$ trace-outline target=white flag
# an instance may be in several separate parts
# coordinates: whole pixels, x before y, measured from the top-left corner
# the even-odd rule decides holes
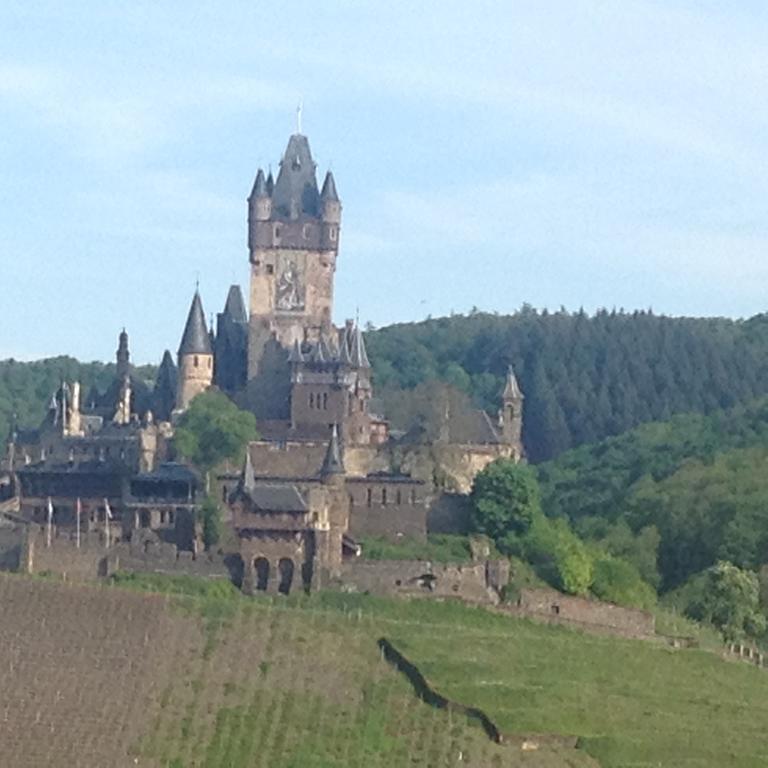
[[[47,499],[47,522],[46,539],[46,543],[47,547],[51,547],[52,528],[53,510],[53,506],[52,501],[50,495]]]

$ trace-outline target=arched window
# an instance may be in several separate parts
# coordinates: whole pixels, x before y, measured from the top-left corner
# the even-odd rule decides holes
[[[256,589],[262,591],[266,591],[268,584],[270,573],[270,566],[268,560],[262,557],[258,557],[254,562],[254,566],[256,581]]]
[[[386,488],[382,488],[381,495],[381,502],[383,506],[387,506],[387,490]]]
[[[369,487],[367,490],[367,506],[371,508],[372,502],[372,489]]]
[[[323,393],[323,410],[327,410],[328,404],[328,395],[327,393]]]
[[[309,407],[310,409],[314,409],[315,398],[314,397],[314,393],[310,393],[309,396]]]
[[[197,355],[195,355],[194,358],[193,364],[196,369],[199,365],[199,359]]]

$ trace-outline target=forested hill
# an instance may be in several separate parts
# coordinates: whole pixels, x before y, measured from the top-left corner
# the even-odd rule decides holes
[[[551,313],[525,308],[509,316],[476,313],[391,326],[367,332],[368,352],[373,364],[377,391],[389,405],[394,427],[407,428],[418,406],[408,408],[410,391],[420,384],[436,380],[447,382],[470,395],[476,404],[495,414],[507,366],[513,365],[525,394],[524,440],[529,457],[534,463],[549,459],[570,448],[622,433],[644,422],[668,419],[672,414],[684,412],[710,412],[768,394],[768,314],[743,321],[720,319],[670,318],[646,312]],[[14,412],[22,426],[35,426],[42,417],[53,390],[62,378],[80,380],[86,393],[93,382],[104,389],[114,374],[114,366],[101,363],[82,364],[67,356],[29,363],[0,361],[0,436],[6,435]],[[152,378],[151,367],[141,368],[142,378]]]
[[[744,568],[756,569],[765,563],[768,540],[768,397],[705,416],[693,414],[676,416],[668,422],[647,424],[620,436],[576,449],[538,467],[544,508],[549,517],[568,517],[581,535],[599,541],[611,551],[647,564],[640,550],[658,535],[658,569],[663,590],[674,588],[722,559]],[[644,568],[646,579],[650,569]]]
[[[725,319],[672,318],[645,312],[552,313],[525,308],[510,316],[476,313],[391,326],[367,333],[369,355],[373,363],[377,388],[385,395],[393,390],[410,389],[431,378],[445,381],[470,394],[477,405],[495,413],[507,366],[513,365],[525,395],[524,440],[529,458],[535,462],[547,460],[570,448],[624,432],[644,422],[662,420],[681,412],[712,412],[768,393],[768,315],[759,315],[743,322]]]
[[[108,387],[115,375],[115,365],[98,362],[82,363],[71,357],[61,356],[32,362],[20,362],[11,359],[0,361],[0,441],[4,441],[15,416],[18,424],[23,427],[36,427],[41,421],[53,393],[61,381],[80,381],[84,396],[94,384],[102,391]],[[136,372],[140,377],[151,381],[155,374],[154,366],[140,366]]]

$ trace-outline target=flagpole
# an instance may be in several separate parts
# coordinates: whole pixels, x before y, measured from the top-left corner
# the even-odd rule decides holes
[[[50,495],[47,500],[47,522],[46,541],[46,545],[49,549],[51,547],[52,529],[52,525],[53,507]]]
[[[81,500],[78,496],[76,506],[76,544],[77,548],[80,548],[81,540]]]
[[[110,507],[107,498],[104,498],[105,512],[105,545],[107,549],[110,545],[110,521],[112,516]]]

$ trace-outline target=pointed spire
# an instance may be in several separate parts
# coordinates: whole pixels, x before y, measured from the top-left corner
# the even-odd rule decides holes
[[[264,197],[268,195],[266,180],[263,170],[259,168],[255,179],[250,198]]]
[[[315,165],[306,136],[294,133],[290,138],[282,160],[273,193],[273,210],[280,218],[295,219],[302,215],[317,217],[319,206],[319,194],[315,172]]]
[[[242,488],[245,492],[250,493],[255,488],[256,484],[255,472],[252,463],[251,455],[249,446],[246,446],[246,452],[242,474],[240,482]]]
[[[523,399],[524,396],[519,386],[512,366],[510,365],[508,368],[505,386],[502,395],[503,400],[518,400]]]
[[[212,348],[199,293],[196,289],[191,305],[178,352],[179,356],[191,354],[212,354]]]
[[[345,469],[342,458],[339,442],[337,424],[333,424],[331,436],[321,469],[320,473],[322,477],[337,474],[345,474]]]
[[[289,355],[288,362],[292,364],[298,364],[304,362],[304,357],[302,353],[300,344],[298,340],[294,340],[293,346]]]
[[[334,178],[332,172],[329,170],[326,174],[321,193],[321,201],[327,201],[338,202],[339,198],[337,192]]]
[[[246,323],[248,319],[241,289],[239,285],[234,284],[230,286],[224,308],[224,314],[228,315],[233,321]]]
[[[275,185],[273,174],[270,167],[266,182],[267,193],[271,198],[274,188],[274,183]]]
[[[310,361],[313,363],[322,364],[326,362],[326,358],[324,354],[323,347],[323,342],[319,341],[314,347],[311,354]]]
[[[370,368],[370,363],[368,358],[363,335],[358,323],[356,324],[352,332],[351,347],[351,357],[352,365],[359,368]]]
[[[345,329],[340,346],[341,348],[339,358],[340,363],[344,365],[351,365],[352,361],[350,353],[350,339],[348,330]]]

